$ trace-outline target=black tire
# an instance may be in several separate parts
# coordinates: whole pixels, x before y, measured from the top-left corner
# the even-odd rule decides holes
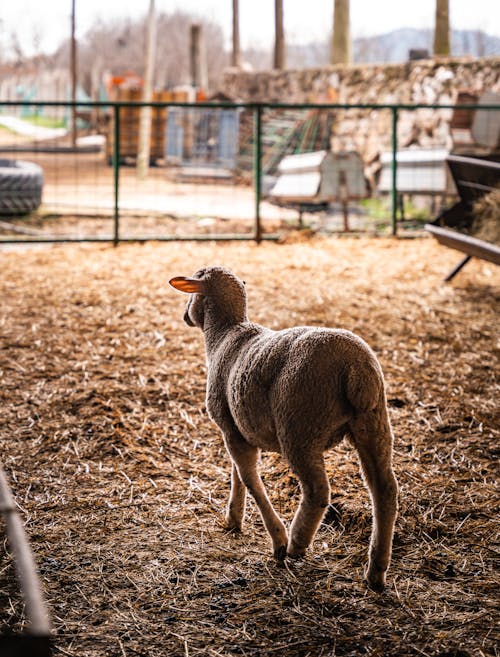
[[[8,159],[0,159],[0,215],[10,215],[25,214],[35,210],[41,205],[43,182],[43,171],[41,167],[33,163],[25,161]]]

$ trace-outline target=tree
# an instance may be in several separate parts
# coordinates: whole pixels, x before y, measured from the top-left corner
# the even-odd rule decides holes
[[[155,0],[150,0],[147,24],[146,42],[145,46],[144,61],[143,91],[142,98],[143,102],[150,103],[153,98],[153,84],[155,57],[156,39],[156,23]],[[152,108],[149,106],[143,106],[140,110],[137,162],[137,174],[139,178],[144,179],[147,175],[149,165],[150,151],[151,126]]]
[[[102,68],[116,75],[122,75],[131,71],[140,76],[145,76],[144,56],[147,16],[140,19],[116,18],[105,21],[101,19],[95,22],[79,43],[79,74],[81,82],[86,90],[90,90],[91,73],[95,66],[97,52],[103,64]],[[157,32],[156,49],[156,63],[153,82],[154,89],[164,89],[191,83],[189,52],[189,38],[191,26],[198,19],[186,12],[177,11],[170,14],[157,12],[156,19]],[[213,22],[201,19],[200,23],[204,32],[208,73],[208,90],[217,88],[223,71],[228,63],[227,54],[223,48],[224,40],[221,27]],[[64,44],[56,55],[57,63],[63,66],[68,57],[68,44]]]
[[[232,47],[231,66],[240,68],[241,64],[240,38],[239,27],[239,0],[232,0],[233,11],[232,16],[232,28],[233,26],[232,35]]]
[[[275,0],[275,38],[274,53],[273,68],[278,69],[285,69],[285,48],[284,25],[283,4],[283,0]]]
[[[350,5],[349,0],[335,0],[334,7],[334,18],[331,57],[331,64],[349,64],[351,60],[350,18]]]
[[[449,10],[449,0],[436,0],[435,25],[433,51],[435,56],[450,56],[450,33]]]
[[[12,52],[14,58],[14,62],[18,64],[24,61],[25,55],[18,35],[16,31],[12,31],[10,35],[10,48]]]

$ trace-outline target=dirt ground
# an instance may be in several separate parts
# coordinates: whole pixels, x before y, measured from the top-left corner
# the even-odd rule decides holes
[[[221,234],[234,233],[248,235],[254,233],[255,215],[255,191],[252,185],[231,179],[223,182],[215,178],[186,176],[187,169],[172,165],[151,166],[145,180],[138,178],[136,168],[133,164],[119,166],[119,182],[120,234],[124,237]],[[5,224],[0,226],[0,235],[30,235],[34,237],[103,237],[112,238],[115,201],[115,182],[113,169],[106,161],[104,152],[44,152],[35,143],[0,129],[0,148],[10,146],[34,148],[28,152],[0,153],[1,158],[15,158],[34,162],[43,168],[44,180],[40,211],[29,217],[17,217],[12,221],[13,231],[6,230]],[[264,200],[259,204],[264,232],[272,233],[298,224],[299,214],[296,209],[282,208]],[[390,223],[388,210],[382,219],[368,215],[353,201],[349,208],[349,221],[351,230],[386,231]],[[331,207],[328,213],[306,212],[303,218],[305,223],[330,232],[343,230],[343,215],[341,205]]]
[[[171,222],[166,224],[161,221],[171,218],[202,220],[208,218],[247,220],[250,225],[255,214],[255,191],[247,184],[234,184],[230,181],[222,183],[210,178],[183,178],[181,168],[174,166],[151,166],[145,180],[138,179],[135,164],[119,166],[119,202],[121,213],[125,217],[139,213],[143,215],[160,215],[160,220],[156,224],[156,231],[162,233],[173,228]],[[44,152],[33,147],[34,151],[0,154],[5,157],[31,161],[42,167],[44,178],[41,215],[55,215],[57,219],[46,226],[52,232],[59,235],[63,232],[81,235],[102,234],[107,229],[111,234],[115,199],[115,184],[113,167],[106,162],[104,152]],[[272,221],[279,219],[296,219],[299,213],[264,202],[261,208],[262,217]],[[67,221],[66,216],[73,214],[81,216],[78,225]],[[130,232],[130,219],[122,224],[125,233]],[[83,222],[82,217],[99,219]],[[20,146],[24,143],[16,138],[15,144]],[[138,235],[137,229],[131,234]],[[0,148],[2,143],[0,128]]]
[[[441,281],[461,256],[429,239],[316,238],[287,244],[158,244],[107,246],[58,246],[0,252],[0,429],[1,459],[22,514],[39,567],[54,626],[54,654],[72,657],[259,656],[315,657],[341,655],[464,657],[498,655],[499,538],[498,533],[498,382],[500,269],[474,258],[449,285]],[[333,501],[311,551],[303,560],[276,563],[255,505],[249,501],[245,530],[240,536],[224,533],[222,522],[229,484],[229,464],[220,436],[204,410],[205,367],[202,334],[182,323],[185,297],[167,286],[168,279],[214,263],[229,266],[247,282],[250,318],[275,329],[298,324],[338,326],[357,332],[375,348],[385,372],[395,440],[395,466],[400,488],[400,508],[387,590],[379,596],[362,584],[371,520],[369,501],[352,448],[343,443],[327,457]],[[275,508],[289,523],[299,498],[298,484],[279,455],[264,454],[260,469]],[[19,631],[25,622],[7,545],[3,540],[0,550],[0,631]]]

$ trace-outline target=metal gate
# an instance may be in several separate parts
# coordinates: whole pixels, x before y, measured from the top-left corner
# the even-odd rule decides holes
[[[237,109],[212,109],[180,108],[169,108],[167,119],[167,138],[165,158],[168,162],[189,165],[217,167],[229,169],[235,169],[238,150],[239,114]]]

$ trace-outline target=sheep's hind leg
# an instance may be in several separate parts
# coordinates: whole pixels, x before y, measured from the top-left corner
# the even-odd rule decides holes
[[[240,478],[236,464],[233,462],[232,466],[231,481],[231,491],[226,516],[226,530],[240,532],[241,531],[245,508],[246,489]]]
[[[282,560],[286,557],[287,535],[285,527],[273,508],[270,502],[261,479],[257,471],[258,449],[248,444],[243,438],[225,435],[226,445],[236,467],[239,477],[254,498],[260,511],[265,526],[272,540],[275,559]]]
[[[390,561],[394,528],[397,512],[397,482],[392,469],[392,433],[384,412],[380,419],[373,412],[360,419],[352,428],[353,438],[360,457],[362,470],[371,495],[373,510],[373,526],[369,552],[369,562],[365,575],[368,586],[377,591],[382,591],[385,586],[386,574]]]
[[[287,552],[291,557],[301,557],[313,540],[329,502],[330,488],[324,465],[323,455],[309,461],[302,455],[296,459],[288,455],[290,464],[300,481],[302,492],[302,497],[300,505],[291,525],[289,542]]]

